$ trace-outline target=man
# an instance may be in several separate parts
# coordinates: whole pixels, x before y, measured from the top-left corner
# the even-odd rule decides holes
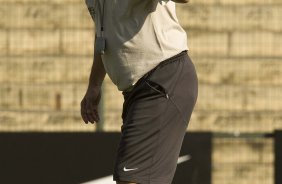
[[[176,171],[177,161],[184,136],[193,110],[196,103],[198,92],[198,80],[195,68],[188,54],[187,39],[186,33],[177,20],[175,9],[175,3],[188,3],[184,0],[167,1],[159,0],[86,0],[86,4],[95,23],[95,42],[94,61],[91,72],[87,91],[81,103],[81,114],[85,123],[99,122],[99,115],[97,109],[101,96],[101,86],[106,73],[124,96],[123,111],[121,116],[123,121],[121,128],[121,140],[117,151],[114,169],[114,180],[119,184],[170,184]]]

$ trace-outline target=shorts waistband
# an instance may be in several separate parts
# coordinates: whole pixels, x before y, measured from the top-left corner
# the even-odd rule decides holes
[[[163,66],[176,60],[186,54],[188,50],[183,50],[183,51],[169,58],[162,61],[156,66],[140,78],[135,84],[133,88],[129,91],[123,91],[122,93],[123,95],[127,95],[133,91],[136,86],[150,76],[151,74],[152,73],[158,68]]]
[[[162,61],[154,68],[150,71],[151,74],[151,71],[156,69],[162,66],[174,61],[187,53],[187,50],[185,50],[169,58]]]

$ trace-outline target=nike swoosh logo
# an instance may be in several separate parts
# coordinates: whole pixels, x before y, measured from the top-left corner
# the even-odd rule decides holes
[[[178,158],[177,164],[179,164],[187,161],[191,159],[192,158],[191,155],[187,154],[189,155],[185,155]]]
[[[111,184],[116,184],[116,182],[112,180],[113,176],[114,175],[111,175],[104,177],[93,180],[88,182],[82,183],[80,184],[102,184],[106,183]],[[187,154],[189,155],[185,155],[178,158],[177,164],[179,164],[187,161],[192,159],[191,155]],[[135,170],[139,168],[128,169],[125,167],[122,169],[125,171]]]
[[[122,169],[125,171],[130,171],[138,169],[139,168],[128,169],[125,167]]]

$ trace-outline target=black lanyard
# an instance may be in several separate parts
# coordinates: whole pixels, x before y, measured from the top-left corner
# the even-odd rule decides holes
[[[104,9],[105,5],[104,7],[105,1],[106,0],[103,0],[103,9],[102,13],[101,26],[101,35],[103,38],[104,24],[104,11],[105,7]]]
[[[106,0],[103,0],[103,8],[102,12],[103,11],[101,15],[102,19],[101,21],[100,19],[101,27],[101,35],[97,37],[96,36],[95,43],[95,52],[97,52],[101,54],[102,56],[105,52],[106,46],[106,41],[103,34],[104,28],[104,13],[105,5],[104,7],[105,1]]]

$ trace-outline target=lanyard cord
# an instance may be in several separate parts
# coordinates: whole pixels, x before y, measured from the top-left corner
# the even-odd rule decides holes
[[[103,0],[103,10],[102,14],[101,27],[101,36],[103,36],[104,26],[103,22],[104,20],[104,11],[105,7],[104,9],[105,0]]]

